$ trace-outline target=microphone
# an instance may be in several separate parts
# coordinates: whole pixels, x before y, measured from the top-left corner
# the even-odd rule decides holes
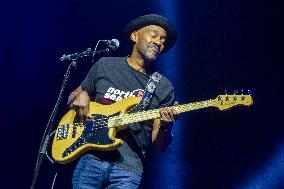
[[[65,55],[65,53],[60,59],[60,61],[63,61],[61,62],[66,61],[71,61],[77,59],[79,57],[78,54],[74,53],[76,54]]]
[[[90,56],[92,55],[91,48],[87,48],[87,50],[81,53],[77,53],[66,55],[64,54],[60,59],[60,61],[64,62],[65,61],[73,61],[79,58]]]
[[[120,43],[117,39],[113,39],[109,40],[100,40],[103,42],[107,45],[109,46],[107,47],[109,47],[113,50],[115,50],[119,47]]]
[[[78,59],[79,58],[87,57],[92,56],[94,57],[95,54],[102,53],[108,53],[110,49],[112,50],[116,50],[119,46],[120,44],[118,40],[116,39],[112,39],[110,40],[99,40],[97,43],[94,51],[91,50],[91,48],[87,48],[87,50],[81,53],[80,52],[72,54],[65,55],[65,53],[60,59],[60,61],[64,62],[65,61],[74,61]],[[100,42],[102,42],[106,44],[109,48],[108,48],[101,50],[96,50],[99,43]]]

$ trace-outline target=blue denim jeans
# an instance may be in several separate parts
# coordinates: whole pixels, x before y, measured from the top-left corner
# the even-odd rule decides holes
[[[103,189],[101,188],[108,189],[138,189],[140,184],[141,176],[131,171],[129,171],[107,162],[97,160],[87,155],[86,155],[81,158],[76,167],[74,173],[72,183],[73,181],[73,189]]]

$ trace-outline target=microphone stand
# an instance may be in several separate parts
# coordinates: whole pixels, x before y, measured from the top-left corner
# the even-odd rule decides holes
[[[52,126],[54,123],[55,118],[59,107],[59,105],[61,102],[64,90],[68,79],[70,75],[71,68],[76,66],[76,62],[74,61],[72,61],[69,65],[66,72],[62,83],[60,92],[53,110],[47,124],[41,143],[40,149],[37,158],[37,160],[35,169],[32,182],[31,189],[34,189],[39,172],[41,166],[43,161],[44,156],[46,155],[48,146],[50,141],[50,135],[52,130]]]
[[[49,145],[50,141],[50,137],[55,118],[60,104],[63,96],[63,93],[67,83],[67,81],[70,75],[72,67],[76,68],[77,63],[76,62],[77,58],[82,58],[88,56],[92,56],[93,58],[92,62],[94,61],[94,57],[95,55],[100,53],[109,52],[109,48],[97,51],[96,50],[98,46],[98,44],[103,40],[99,40],[97,43],[95,48],[93,52],[92,53],[91,48],[87,48],[87,50],[82,53],[76,53],[68,55],[64,55],[59,59],[62,61],[71,61],[64,75],[64,77],[59,94],[55,105],[47,124],[46,127],[41,143],[38,155],[34,172],[32,183],[30,189],[34,189],[39,173],[43,160],[44,156],[47,155],[47,149]],[[52,189],[54,187],[53,186],[54,182],[52,185]],[[50,161],[53,163],[54,165],[54,161]],[[49,160],[51,160],[48,156]]]

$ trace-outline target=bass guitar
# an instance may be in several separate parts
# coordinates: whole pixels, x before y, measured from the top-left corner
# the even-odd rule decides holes
[[[82,122],[79,121],[76,111],[71,109],[61,119],[55,133],[52,145],[52,156],[55,161],[61,164],[65,164],[71,162],[84,153],[91,150],[99,150],[106,151],[115,149],[119,147],[123,144],[122,140],[116,137],[117,131],[126,128],[128,124],[154,119],[160,117],[159,109],[144,111],[133,113],[128,113],[131,109],[139,103],[140,99],[136,97],[130,97],[109,105],[103,105],[95,102],[91,102],[89,108],[89,112],[92,118]],[[252,105],[253,101],[251,95],[220,95],[214,99],[174,106],[175,110],[180,113],[196,110],[209,107],[216,107],[221,110],[225,110],[238,105],[243,105],[247,106]]]

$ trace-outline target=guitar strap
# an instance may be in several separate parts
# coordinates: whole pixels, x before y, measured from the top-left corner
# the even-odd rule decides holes
[[[157,72],[154,72],[150,77],[150,78],[147,83],[145,88],[144,93],[140,102],[138,105],[139,106],[139,110],[141,111],[145,110],[148,106],[155,90],[162,76],[162,75]]]
[[[145,88],[144,93],[141,100],[138,105],[133,108],[134,111],[144,111],[149,105],[152,97],[159,82],[162,76],[162,75],[157,72],[154,72],[150,77],[150,78],[147,83]],[[142,147],[142,146],[139,141],[139,140],[135,134],[134,133],[136,129],[135,129],[134,125],[130,125],[130,132],[132,136],[133,136],[135,140],[137,145],[139,146],[142,151],[142,156],[145,157],[145,152]],[[146,134],[148,133],[147,130],[143,124],[139,124],[144,133]]]

